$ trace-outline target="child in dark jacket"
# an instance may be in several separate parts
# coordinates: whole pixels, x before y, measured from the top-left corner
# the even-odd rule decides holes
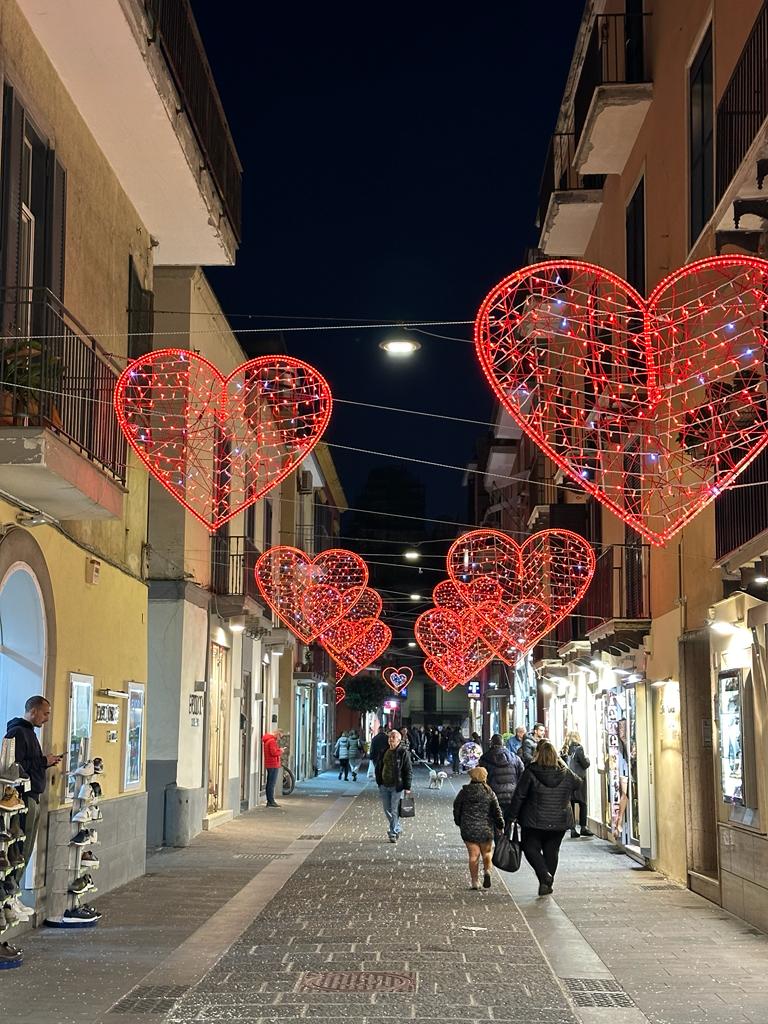
[[[501,831],[504,827],[504,819],[496,795],[487,783],[488,774],[485,768],[477,767],[469,772],[471,782],[460,790],[454,802],[453,811],[455,824],[459,827],[468,852],[471,887],[474,891],[479,889],[479,863],[482,856],[484,871],[483,888],[490,888],[491,853],[495,830]]]

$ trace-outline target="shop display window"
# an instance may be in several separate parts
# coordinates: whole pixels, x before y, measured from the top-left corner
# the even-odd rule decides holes
[[[718,675],[717,714],[719,725],[719,751],[721,790],[722,799],[725,803],[746,806],[744,789],[743,756],[743,722],[741,670],[726,671]]]
[[[94,676],[70,673],[70,693],[67,762],[67,772],[72,771],[89,759],[92,733]],[[77,779],[73,776],[65,775],[65,801],[69,802],[73,801]]]
[[[126,789],[140,785],[142,777],[142,759],[144,724],[144,710],[145,688],[143,684],[130,682],[128,686],[129,697],[128,704],[124,783]]]

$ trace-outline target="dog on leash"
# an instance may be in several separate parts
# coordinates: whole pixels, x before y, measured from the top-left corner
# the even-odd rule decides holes
[[[430,770],[429,777],[429,789],[434,789],[438,790],[442,789],[443,783],[447,776],[447,774],[443,771],[438,772],[434,770]]]

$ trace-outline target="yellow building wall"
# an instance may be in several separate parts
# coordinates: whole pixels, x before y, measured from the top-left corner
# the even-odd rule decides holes
[[[151,287],[151,239],[138,215],[16,3],[8,0],[0,5],[0,65],[4,80],[12,85],[33,121],[55,151],[67,174],[65,276],[64,305],[108,351],[116,354],[120,368],[127,353],[127,317],[130,255],[145,287]],[[145,537],[147,476],[136,458],[129,455],[123,519],[69,522],[66,531],[139,575]]]
[[[76,672],[94,676],[94,704],[99,701],[119,704],[118,743],[106,743],[108,726],[93,724],[90,756],[103,757],[105,769],[102,785],[105,800],[122,796],[127,722],[127,701],[98,696],[99,689],[125,690],[128,681],[147,683],[147,612],[148,590],[143,582],[102,561],[98,585],[86,583],[87,553],[51,526],[34,527],[33,536],[43,553],[53,588],[56,629],[56,650],[48,652],[48,658],[55,658],[54,692],[47,694],[52,706],[52,716],[44,736],[45,752],[60,753],[68,749],[70,673]],[[61,773],[55,772],[50,775],[50,811],[62,803],[63,781]],[[13,522],[17,509],[0,500],[0,522]],[[142,776],[141,784],[130,789],[131,794],[142,791],[146,782]],[[145,711],[144,742],[147,727]]]

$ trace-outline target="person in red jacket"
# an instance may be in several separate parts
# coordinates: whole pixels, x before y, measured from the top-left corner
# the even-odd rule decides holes
[[[276,784],[281,764],[281,755],[280,740],[282,736],[282,731],[278,729],[271,733],[265,733],[262,738],[264,760],[267,776],[266,789],[267,807],[279,807],[274,798]]]

